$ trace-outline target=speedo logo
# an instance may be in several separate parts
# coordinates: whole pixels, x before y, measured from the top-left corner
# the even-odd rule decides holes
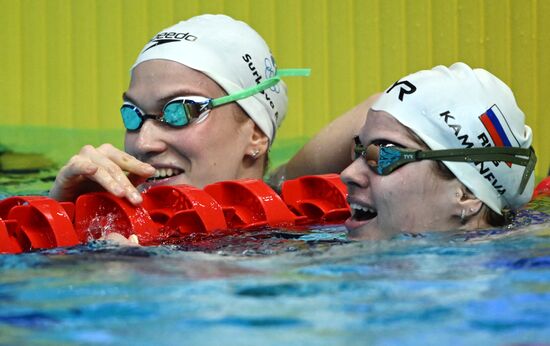
[[[154,36],[150,41],[151,45],[144,50],[145,51],[157,46],[169,43],[183,41],[183,40],[192,42],[197,40],[199,38],[189,33],[169,32],[162,32]]]

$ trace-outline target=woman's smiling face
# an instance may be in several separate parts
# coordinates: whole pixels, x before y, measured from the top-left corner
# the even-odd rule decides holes
[[[174,128],[153,120],[146,120],[139,131],[127,131],[125,141],[126,151],[140,160],[152,165],[157,169],[156,178],[144,184],[143,188],[152,185],[164,185],[187,184],[200,188],[217,181],[237,179],[241,177],[245,158],[254,128],[254,124],[251,119],[241,114],[242,121],[238,121],[236,113],[243,112],[236,103],[230,103],[214,109],[205,119],[181,128]],[[150,60],[139,64],[134,68],[130,86],[124,96],[126,101],[130,101],[148,114],[160,114],[167,101],[180,96],[202,96],[212,98],[217,98],[225,95],[224,90],[211,79],[204,74],[176,62],[165,60]]]
[[[456,227],[456,206],[454,202],[461,187],[460,182],[456,179],[447,180],[435,173],[435,162],[426,160],[407,164],[386,176],[378,175],[366,162],[364,158],[360,157],[342,172],[341,176],[348,189],[348,200],[352,209],[352,215],[346,222],[350,237],[358,239],[386,239],[400,232],[418,232],[428,230],[445,230]],[[408,148],[423,150],[428,149],[411,131],[386,112],[369,110],[366,122],[359,134],[360,142],[366,146],[373,143],[382,145],[387,144]]]

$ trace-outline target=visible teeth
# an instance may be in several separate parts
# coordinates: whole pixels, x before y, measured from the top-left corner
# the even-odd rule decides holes
[[[377,212],[373,209],[368,207],[362,206],[358,204],[354,203],[350,203],[350,205],[351,209],[355,211],[358,210],[366,212],[374,213]]]
[[[357,204],[353,203],[350,203],[352,218],[359,221],[364,221],[372,219],[376,217],[377,213],[375,209]]]
[[[152,179],[160,179],[169,177],[180,174],[182,171],[178,169],[166,168],[160,168],[156,170]]]

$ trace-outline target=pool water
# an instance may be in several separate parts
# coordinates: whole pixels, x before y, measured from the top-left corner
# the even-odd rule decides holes
[[[374,242],[353,242],[346,240],[344,227],[318,227],[304,234],[281,230],[262,230],[252,233],[206,239],[190,239],[187,245],[158,247],[120,247],[98,241],[83,246],[16,255],[0,255],[0,345],[291,345],[520,345],[549,344],[550,333],[550,198],[543,198],[521,213],[514,227],[473,232],[465,234],[431,232],[420,236],[402,235],[388,241]]]

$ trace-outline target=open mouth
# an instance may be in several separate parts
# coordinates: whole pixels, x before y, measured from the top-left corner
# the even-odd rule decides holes
[[[157,168],[154,175],[146,180],[148,182],[154,182],[165,179],[173,177],[183,173],[184,171],[179,169],[173,168]]]
[[[372,219],[376,217],[377,213],[374,209],[354,203],[351,203],[350,205],[352,217],[353,220],[360,221],[367,221]]]

